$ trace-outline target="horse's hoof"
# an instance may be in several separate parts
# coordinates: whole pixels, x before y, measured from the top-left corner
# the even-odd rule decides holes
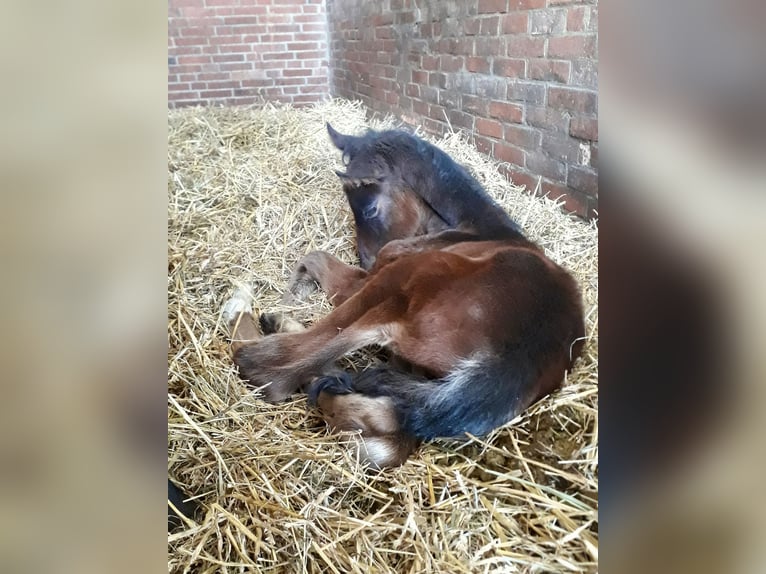
[[[224,304],[222,308],[222,317],[229,325],[236,321],[242,313],[252,313],[252,296],[245,288],[239,287],[234,293]]]
[[[316,406],[320,392],[324,392],[335,395],[349,394],[353,392],[353,380],[350,374],[343,372],[325,376],[319,377],[312,382],[307,393],[307,398],[309,406]]]
[[[305,327],[298,321],[281,313],[262,313],[259,318],[259,323],[263,334],[266,335],[277,333],[293,333],[305,330]]]

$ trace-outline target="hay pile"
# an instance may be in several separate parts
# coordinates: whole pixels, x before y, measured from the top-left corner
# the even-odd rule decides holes
[[[464,441],[439,441],[422,446],[405,466],[373,475],[364,472],[301,397],[285,405],[267,405],[239,381],[228,354],[220,307],[236,286],[249,286],[260,309],[275,310],[293,265],[309,250],[324,249],[351,263],[355,261],[351,215],[333,170],[342,165],[323,128],[327,119],[342,132],[359,133],[365,126],[392,127],[392,120],[367,122],[363,107],[340,100],[297,111],[288,107],[183,109],[169,112],[169,251],[168,255],[169,343],[168,442],[170,475],[204,504],[202,520],[169,537],[169,569],[173,572],[451,572],[595,572],[597,557],[597,228],[566,215],[550,200],[532,197],[509,183],[457,133],[436,143],[471,170],[490,192],[549,254],[575,274],[584,290],[589,339],[583,357],[562,390],[486,438]],[[331,308],[321,294],[293,313],[307,321],[327,313]],[[362,366],[376,360],[371,354],[357,353],[348,364]]]

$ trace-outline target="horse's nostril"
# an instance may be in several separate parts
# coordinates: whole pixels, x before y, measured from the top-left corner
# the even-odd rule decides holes
[[[299,273],[307,273],[307,268],[304,264],[300,264],[297,269]]]

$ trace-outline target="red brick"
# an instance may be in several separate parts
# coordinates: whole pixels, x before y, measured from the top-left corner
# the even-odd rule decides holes
[[[284,14],[293,14],[297,11],[295,6],[281,6],[276,3],[270,6],[269,10],[270,14],[277,14],[275,13]]]
[[[270,79],[250,79],[248,80],[242,80],[241,85],[245,88],[255,88],[270,87],[274,86],[274,80]]]
[[[466,69],[470,72],[485,73],[489,72],[490,67],[487,58],[483,57],[468,57],[466,60]]]
[[[478,13],[481,14],[489,13],[506,12],[508,7],[508,0],[479,0],[478,5]]]
[[[597,100],[597,94],[594,92],[561,87],[550,87],[548,91],[548,106],[555,109],[563,109],[588,114],[593,114],[596,112]]]
[[[383,25],[389,25],[393,24],[393,14],[389,13],[384,14],[379,14],[373,17],[371,21],[371,25],[375,27]]]
[[[526,82],[518,80],[510,80],[507,86],[507,99],[511,101],[519,101],[528,104],[543,104],[545,100],[545,86],[537,82]]]
[[[428,109],[428,116],[435,120],[441,121],[445,121],[447,117],[445,108],[441,106],[437,105],[431,104]]]
[[[487,116],[488,105],[487,101],[483,98],[466,94],[462,94],[462,109],[467,112],[482,116]]]
[[[423,116],[427,115],[428,111],[428,104],[421,100],[413,100],[413,111]]]
[[[319,50],[319,45],[315,42],[294,42],[287,44],[287,49],[293,51],[298,51]]]
[[[293,59],[294,54],[290,52],[274,52],[272,53],[266,53],[262,54],[262,58],[265,62],[265,60],[286,60]]]
[[[428,73],[423,71],[412,71],[412,82],[423,85],[427,84],[428,78]]]
[[[547,156],[553,159],[569,164],[575,163],[579,160],[580,152],[579,141],[568,136],[558,133],[544,133],[540,147]]]
[[[185,47],[176,47],[169,51],[170,54],[175,56],[186,55],[198,54],[202,53],[202,46],[187,46]]]
[[[211,63],[212,59],[210,55],[194,55],[190,56],[180,56],[178,59],[178,63],[182,65],[191,64],[204,64]]]
[[[179,65],[174,67],[174,71],[178,72],[180,74],[192,74],[200,72],[204,69],[201,65]]]
[[[424,118],[423,125],[426,130],[431,133],[439,136],[443,136],[448,130],[446,124],[429,118]]]
[[[203,73],[199,74],[198,79],[202,81],[210,81],[223,80],[229,77],[229,74],[218,72],[212,73]]]
[[[509,13],[501,17],[500,32],[503,34],[522,34],[527,32],[528,24],[528,14],[525,12]]]
[[[477,118],[475,124],[475,128],[478,133],[495,138],[501,138],[503,133],[503,126],[499,122],[492,120],[481,118]]]
[[[530,14],[529,32],[534,35],[545,34],[549,35],[556,34],[561,34],[565,32],[566,28],[566,21],[567,17],[566,10],[560,9],[546,8],[548,9],[535,11]]]
[[[448,113],[449,122],[453,128],[463,128],[472,131],[474,127],[474,116],[454,109]]]
[[[295,41],[308,42],[323,42],[326,38],[325,34],[321,33],[293,33]]]
[[[322,51],[301,51],[295,53],[296,59],[301,60],[306,60],[311,59],[315,60],[325,57],[326,53]],[[303,66],[309,65],[309,62],[304,62]]]
[[[307,14],[303,14],[299,15],[292,15],[292,21],[300,23],[307,22],[317,22],[317,15]]]
[[[493,141],[479,136],[474,136],[474,144],[477,150],[482,153],[489,155],[491,155],[492,151]]]
[[[200,97],[204,99],[211,98],[226,98],[232,96],[232,90],[210,90],[208,91],[204,91],[200,92]]]
[[[180,99],[179,93],[182,95],[190,90],[190,84],[181,83],[179,84],[174,84],[168,87],[168,92],[173,94],[175,99]]]
[[[244,53],[253,51],[253,46],[248,44],[238,44],[234,45],[227,45],[218,47],[219,53]]]
[[[472,18],[466,18],[463,23],[463,33],[468,36],[477,35],[480,31],[481,20],[478,18]]]
[[[303,86],[305,83],[305,78],[291,78],[284,77],[278,80],[279,85],[290,86]]]
[[[494,157],[501,161],[524,167],[524,154],[523,150],[517,148],[500,142],[495,142],[493,149],[493,153]]]
[[[492,35],[494,36],[498,34],[499,16],[492,16],[490,17],[486,17],[481,19],[481,23],[480,32],[483,35]]]
[[[549,39],[548,50],[548,56],[552,58],[566,58],[570,59],[579,58],[589,58],[594,56],[596,47],[595,36],[590,35],[584,36],[570,36],[554,37]]]
[[[588,17],[586,18],[587,24],[586,28],[588,32],[594,32],[594,33],[598,31],[598,6],[595,6],[590,9]]]
[[[555,183],[545,180],[541,181],[541,195],[553,200],[565,197],[569,191],[565,184],[561,183]]]
[[[574,190],[570,190],[566,197],[564,205],[564,209],[570,213],[577,215],[585,220],[597,217],[598,203],[598,196],[590,197]]]
[[[306,69],[287,69],[283,71],[283,76],[288,77],[295,77],[312,76],[312,70]]]
[[[570,112],[539,106],[526,106],[525,123],[530,126],[538,127],[547,131],[562,133],[568,133]]]
[[[301,25],[303,32],[324,32],[325,27],[324,24],[319,23],[315,24],[309,23],[305,23]]]
[[[567,20],[567,31],[585,31],[586,27],[586,15],[588,14],[589,8],[584,6],[576,6],[568,9]]]
[[[478,56],[495,57],[493,56],[503,55],[504,49],[503,39],[499,37],[478,37],[473,40],[473,46],[470,52],[473,55]]]
[[[577,166],[569,166],[567,183],[569,187],[590,196],[596,196],[598,191],[598,178],[596,172],[588,168]]]
[[[571,136],[580,139],[594,141],[598,141],[598,118],[594,118],[578,116],[571,119],[569,131]]]
[[[218,67],[222,72],[239,71],[252,70],[252,65],[248,62],[237,62],[233,63],[221,63]]]
[[[561,83],[568,83],[571,69],[571,62],[563,60],[530,59],[529,64],[528,75],[529,79],[545,81],[551,81]]]
[[[499,75],[507,77],[520,78],[525,78],[526,64],[525,60],[513,59],[495,58],[493,64],[493,72],[495,75]]]
[[[442,71],[447,72],[455,72],[461,70],[463,67],[463,57],[459,57],[446,55],[442,55],[440,58],[440,64]]]
[[[553,200],[563,200],[562,208],[567,212],[576,214],[582,217],[589,217],[588,198],[581,194],[562,185],[544,181],[542,185],[542,194]]]
[[[225,17],[223,21],[225,25],[235,26],[240,25],[254,25],[259,23],[259,16],[229,16]]]
[[[211,90],[215,89],[215,90],[219,89],[240,88],[240,82],[234,81],[222,81],[220,82],[213,82],[207,83],[207,89]]]
[[[523,108],[519,105],[498,101],[491,101],[489,107],[489,112],[490,116],[510,122],[517,123],[521,123],[522,120]]]
[[[517,170],[507,168],[503,170],[506,176],[516,185],[520,185],[525,187],[527,191],[531,193],[535,191],[536,189],[539,178],[530,175]]]
[[[421,62],[421,65],[424,70],[433,71],[437,71],[439,68],[439,57],[435,56],[427,56],[423,55]]]
[[[528,152],[526,159],[526,166],[529,171],[549,179],[564,183],[566,176],[566,164],[560,161],[550,158],[541,152]]]
[[[438,96],[439,90],[436,88],[428,86],[421,86],[421,98],[427,102],[438,103]]]
[[[539,131],[525,127],[514,125],[506,125],[504,128],[504,140],[517,147],[528,149],[535,149],[540,145],[541,137]]]
[[[242,38],[242,36],[234,34],[235,35],[217,35],[209,37],[209,45],[223,45],[236,44],[240,42]]]
[[[174,39],[176,46],[203,46],[208,45],[208,37],[184,37],[180,38],[178,37]]]
[[[446,88],[446,74],[438,72],[433,72],[429,74],[429,85],[435,87]]]
[[[507,38],[506,46],[507,46],[506,52],[509,57],[543,57],[545,48],[545,39],[541,37],[517,36],[512,36]]]
[[[522,10],[527,10],[541,8],[545,7],[546,3],[546,0],[510,0],[509,5],[509,11]]]
[[[245,59],[245,54],[239,53],[241,54],[218,54],[214,56],[214,60],[216,63],[223,62],[243,62]]]

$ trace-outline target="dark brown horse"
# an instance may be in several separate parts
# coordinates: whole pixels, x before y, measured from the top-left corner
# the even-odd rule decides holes
[[[325,290],[336,309],[307,330],[287,318],[269,314],[260,316],[260,330],[249,310],[249,301],[238,294],[225,305],[224,315],[231,325],[233,357],[242,377],[261,390],[266,401],[281,401],[303,388],[332,429],[361,431],[358,441],[360,456],[375,467],[402,464],[422,439],[485,434],[515,417],[533,403],[557,388],[581,349],[584,330],[580,295],[574,279],[533,244],[469,173],[436,147],[403,131],[370,132],[360,137],[341,135],[327,125],[332,141],[342,151],[347,170],[339,175],[354,215],[361,267],[352,267],[325,252],[310,253],[301,260],[290,279],[289,292],[301,297],[315,283]],[[373,344],[386,348],[400,360],[356,374],[338,371],[333,365],[342,355]]]

